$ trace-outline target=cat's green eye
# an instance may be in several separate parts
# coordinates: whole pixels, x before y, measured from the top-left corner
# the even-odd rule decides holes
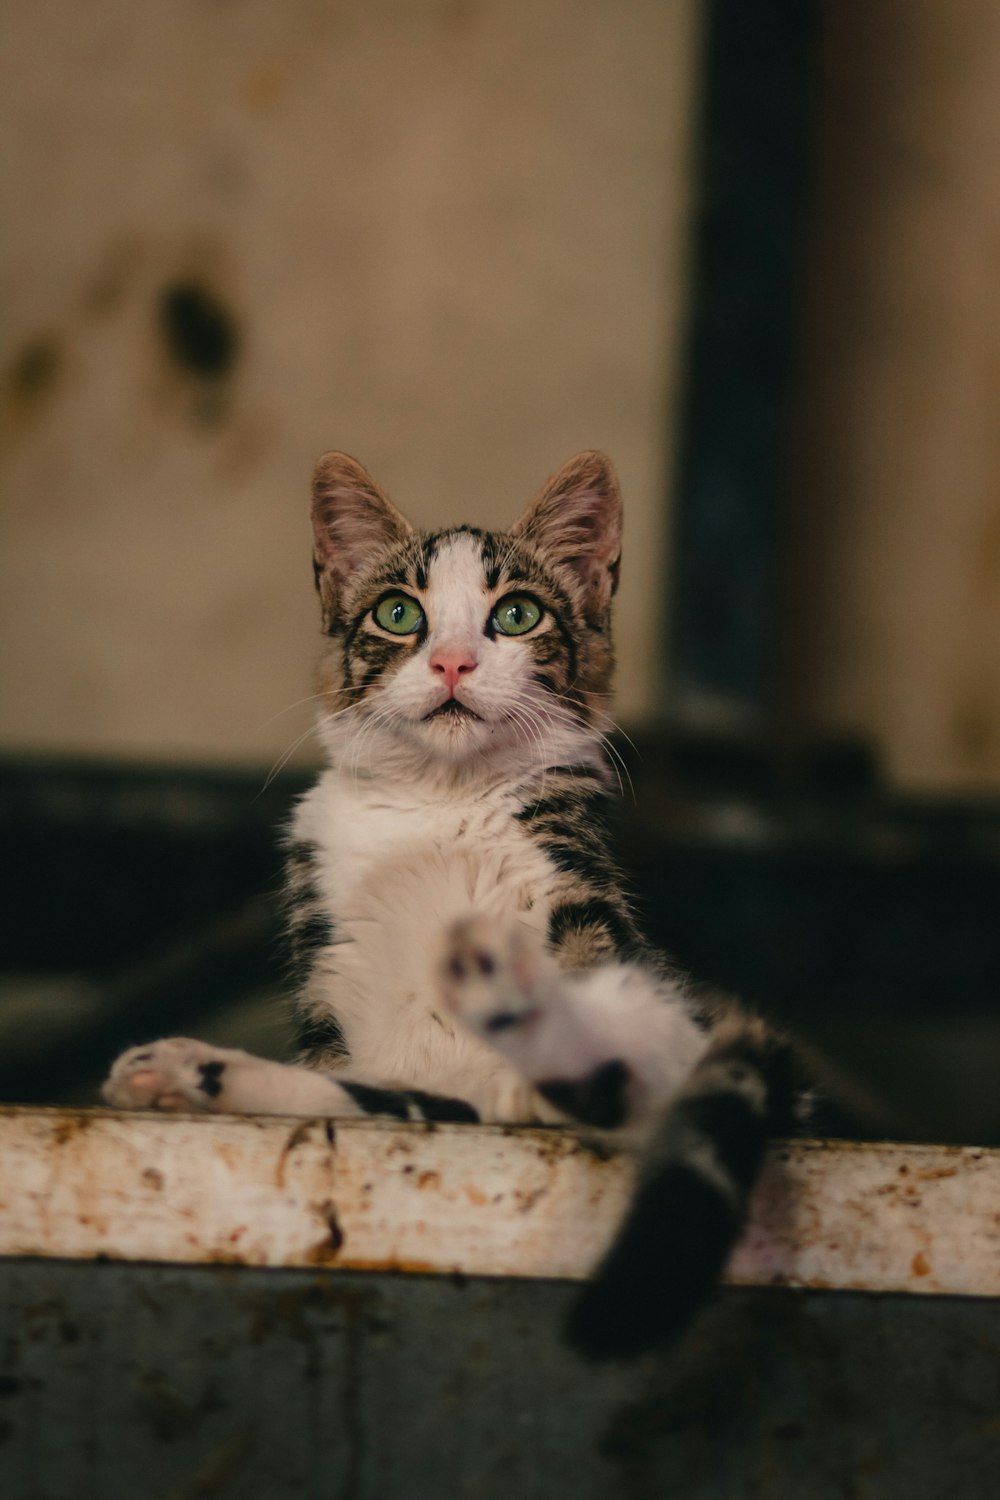
[[[374,608],[374,619],[384,629],[394,634],[403,635],[412,634],[418,630],[424,621],[424,614],[419,604],[407,595],[400,593],[387,594]]]
[[[542,608],[530,595],[520,594],[510,594],[499,601],[494,610],[491,622],[497,631],[506,635],[521,635],[533,629],[542,618]]]

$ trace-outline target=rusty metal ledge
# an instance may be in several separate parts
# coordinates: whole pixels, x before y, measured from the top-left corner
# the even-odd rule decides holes
[[[412,1271],[496,1276],[583,1278],[606,1246],[627,1200],[633,1169],[627,1157],[605,1157],[570,1130],[418,1125],[293,1119],[120,1114],[108,1111],[0,1108],[0,1255]],[[1000,1151],[968,1147],[804,1141],[775,1146],[756,1196],[752,1220],[726,1277],[734,1283],[987,1296],[1000,1296]]]

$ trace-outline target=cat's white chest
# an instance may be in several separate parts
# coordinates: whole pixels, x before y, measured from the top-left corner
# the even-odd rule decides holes
[[[507,913],[531,911],[552,877],[552,865],[513,815],[517,807],[501,788],[482,795],[454,795],[434,801],[400,789],[340,779],[332,772],[325,775],[297,811],[295,835],[317,846],[323,894],[336,921],[341,924],[369,914],[373,904],[382,910],[390,928],[401,911],[390,903],[390,889],[397,895],[407,892],[409,910],[449,921],[467,914],[470,907]]]
[[[480,795],[453,795],[432,801],[406,790],[340,777],[329,771],[299,807],[294,823],[294,836],[315,846],[317,882],[334,928],[334,944],[322,963],[329,976],[329,997],[350,1048],[352,1073],[389,1082],[432,1077],[438,1090],[468,1094],[469,1072],[498,1071],[498,1056],[453,1023],[440,1004],[437,974],[445,935],[454,922],[474,912],[521,921],[545,934],[555,872],[546,854],[525,833],[508,795],[499,789]]]

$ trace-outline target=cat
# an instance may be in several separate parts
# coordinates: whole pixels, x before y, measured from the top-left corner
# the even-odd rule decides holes
[[[116,1060],[102,1093],[116,1107],[461,1121],[580,1123],[640,1150],[637,1194],[611,1249],[574,1306],[567,1333],[574,1346],[592,1357],[623,1356],[672,1341],[707,1298],[738,1235],[769,1136],[787,1129],[793,1108],[789,1046],[761,1020],[731,1005],[698,1000],[682,975],[643,940],[610,847],[608,817],[614,784],[603,729],[613,667],[611,612],[619,577],[623,508],[614,467],[600,452],[581,452],[550,479],[511,530],[497,533],[465,525],[427,535],[412,528],[356,459],[335,451],[321,458],[313,480],[314,569],[323,622],[318,725],[329,767],[296,807],[287,838],[289,926],[300,1059],[290,1066],[179,1037],[133,1048]]]

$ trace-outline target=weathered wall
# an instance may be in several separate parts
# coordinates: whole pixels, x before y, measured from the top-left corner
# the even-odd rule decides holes
[[[880,744],[895,780],[914,787],[971,791],[1000,787],[1000,91],[1000,8],[991,0],[881,0],[875,5],[829,5],[822,134],[808,316],[802,334],[804,388],[800,410],[800,455],[792,500],[797,536],[790,561],[795,604],[785,632],[793,654],[798,716],[812,728],[859,731]]]
[[[251,759],[276,755],[308,725],[308,709],[280,712],[309,692],[315,614],[308,563],[307,478],[315,454],[333,445],[359,454],[416,522],[508,522],[547,474],[580,446],[604,446],[619,463],[630,507],[628,585],[621,612],[621,714],[634,718],[650,708],[662,620],[663,488],[683,271],[697,0],[450,0],[409,6],[382,0],[151,4],[42,0],[7,17],[2,98],[4,236],[0,280],[7,315],[2,392],[4,554],[0,563],[0,740],[4,745],[147,756]],[[186,361],[164,336],[164,294],[193,286],[230,325],[200,329],[188,305]]]

